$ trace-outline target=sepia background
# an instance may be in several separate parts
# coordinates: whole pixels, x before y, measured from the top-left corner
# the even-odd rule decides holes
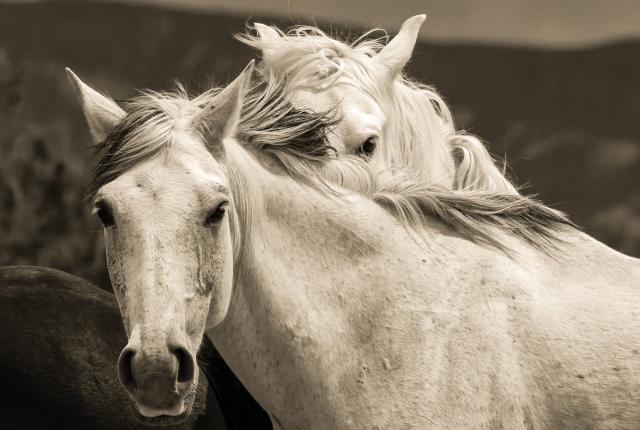
[[[527,1],[408,1],[186,0],[141,0],[126,2],[14,1],[0,3],[0,264],[35,264],[64,269],[108,288],[101,230],[81,198],[91,168],[90,139],[74,94],[65,78],[64,67],[69,66],[86,82],[119,100],[135,95],[134,88],[168,89],[178,79],[197,92],[214,81],[224,85],[256,54],[233,39],[232,34],[246,30],[246,24],[257,21],[286,27],[301,23],[315,23],[339,36],[353,40],[363,29],[379,26],[395,32],[404,19],[419,12],[429,15],[407,73],[411,77],[436,86],[453,109],[459,127],[480,136],[497,157],[507,159],[512,178],[529,193],[537,193],[544,202],[569,213],[587,232],[624,253],[640,257],[640,25],[640,5],[637,1],[549,0]]]

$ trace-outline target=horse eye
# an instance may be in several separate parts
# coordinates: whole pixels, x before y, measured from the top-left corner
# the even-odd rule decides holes
[[[105,228],[109,228],[115,224],[115,220],[111,211],[107,204],[103,202],[98,202],[96,205],[96,210],[95,212],[98,217]]]
[[[356,150],[356,155],[368,157],[372,155],[376,147],[378,138],[375,136],[371,136],[364,141]]]
[[[224,217],[228,204],[226,201],[221,203],[211,212],[209,214],[206,219],[204,224],[206,227],[213,226],[219,223]]]

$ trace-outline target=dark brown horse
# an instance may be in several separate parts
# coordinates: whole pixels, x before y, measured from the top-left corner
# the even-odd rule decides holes
[[[127,341],[115,297],[111,294],[82,279],[54,269],[24,266],[0,267],[0,382],[0,417],[3,429],[49,429],[53,428],[110,429],[140,429],[149,427],[138,421],[128,397],[118,381],[115,363],[121,350]],[[198,355],[198,364],[207,378],[201,378],[192,414],[181,425],[172,428],[188,429],[271,429],[271,423],[267,415],[246,391],[206,338]]]

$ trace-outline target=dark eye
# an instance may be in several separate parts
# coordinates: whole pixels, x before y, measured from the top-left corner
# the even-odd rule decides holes
[[[207,227],[216,225],[223,219],[227,209],[228,202],[222,202],[212,211],[210,212],[205,221],[204,225]]]
[[[108,228],[114,225],[115,221],[111,210],[106,203],[101,201],[96,203],[96,208],[95,212],[98,217],[105,228]]]
[[[373,153],[376,147],[378,139],[376,136],[371,136],[364,141],[356,150],[356,155],[367,157],[370,157]]]

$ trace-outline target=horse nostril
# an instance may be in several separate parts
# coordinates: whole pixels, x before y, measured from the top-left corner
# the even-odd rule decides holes
[[[192,356],[185,348],[179,347],[175,349],[174,348],[173,353],[177,359],[178,363],[178,367],[177,382],[181,383],[185,382],[189,382],[193,380],[194,376],[194,361]]]
[[[132,362],[135,355],[135,351],[129,348],[125,348],[121,353],[118,362],[118,375],[121,383],[128,391],[133,392],[135,388],[135,382],[132,369]]]

